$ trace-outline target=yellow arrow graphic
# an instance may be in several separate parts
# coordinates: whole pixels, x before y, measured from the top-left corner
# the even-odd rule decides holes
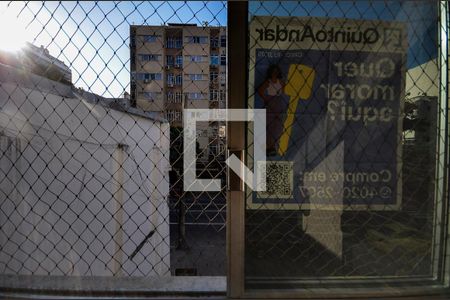
[[[299,99],[307,100],[311,95],[315,74],[315,70],[307,66],[299,64],[290,64],[288,75],[288,80],[284,88],[284,93],[290,97],[289,104],[282,134],[279,141],[278,152],[279,155],[284,155],[287,150],[297,107]]]

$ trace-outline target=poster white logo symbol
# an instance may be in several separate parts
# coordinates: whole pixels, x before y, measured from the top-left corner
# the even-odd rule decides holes
[[[266,191],[266,177],[262,174],[265,174],[266,162],[266,109],[183,109],[184,138],[184,150],[183,154],[184,176],[183,183],[185,191],[221,191],[221,184],[220,179],[196,179],[196,122],[222,121],[227,122],[254,122],[253,140],[254,173],[237,157],[233,154],[226,160],[226,164],[239,176],[248,187],[255,191]]]

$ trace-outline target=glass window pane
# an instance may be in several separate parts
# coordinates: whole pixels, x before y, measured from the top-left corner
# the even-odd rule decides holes
[[[438,119],[443,99],[439,99],[438,26],[438,6],[436,2],[320,1],[286,2],[249,2],[249,96],[249,108],[266,108],[267,190],[246,193],[245,236],[245,267],[246,289],[299,287],[306,279],[330,288],[329,278],[347,279],[334,284],[348,284],[349,279],[380,279],[384,282],[420,276],[431,279],[439,269],[432,258],[443,254],[438,247],[431,246],[442,243],[434,233],[442,228],[434,216],[442,213],[442,199],[436,189],[440,181],[434,176],[443,162],[437,160],[437,144],[440,138]],[[255,127],[248,125],[249,164],[253,163],[253,138]]]

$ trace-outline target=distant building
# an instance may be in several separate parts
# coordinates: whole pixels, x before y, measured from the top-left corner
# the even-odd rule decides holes
[[[170,23],[166,26],[138,26],[132,25],[130,29],[131,93],[130,97],[132,106],[136,106],[146,111],[158,112],[168,120],[172,127],[182,127],[182,108],[226,108],[226,50],[227,40],[226,27],[212,27],[208,26],[200,27],[194,24],[174,24]],[[201,123],[197,124],[198,142],[202,151],[201,158],[207,160],[224,152],[225,146],[224,137],[220,137],[219,132],[226,130],[224,124],[217,122],[213,122],[209,124]]]
[[[21,69],[52,80],[71,85],[72,83],[72,73],[69,67],[60,60],[50,54],[48,50],[42,46],[38,47],[30,43],[26,43],[24,47],[16,52],[0,51],[0,64],[8,65],[16,68]]]

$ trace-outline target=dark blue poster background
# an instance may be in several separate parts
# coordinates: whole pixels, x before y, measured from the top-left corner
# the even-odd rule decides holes
[[[253,203],[277,203],[308,204],[311,198],[317,199],[313,203],[323,205],[396,205],[400,177],[399,164],[401,157],[399,144],[401,132],[400,112],[401,104],[402,86],[404,78],[404,54],[350,51],[314,50],[278,50],[256,49],[255,78],[255,108],[266,108],[271,113],[258,93],[258,89],[267,79],[267,70],[275,64],[281,71],[281,81],[289,85],[288,71],[292,64],[301,64],[314,69],[314,79],[309,99],[299,99],[296,111],[288,148],[284,155],[275,154],[268,157],[268,161],[288,161],[293,163],[293,182],[291,197],[262,196],[254,192]],[[281,112],[281,122],[285,119],[290,97],[283,93],[277,99]],[[273,176],[268,169],[268,177]],[[309,184],[305,185],[307,179]]]

